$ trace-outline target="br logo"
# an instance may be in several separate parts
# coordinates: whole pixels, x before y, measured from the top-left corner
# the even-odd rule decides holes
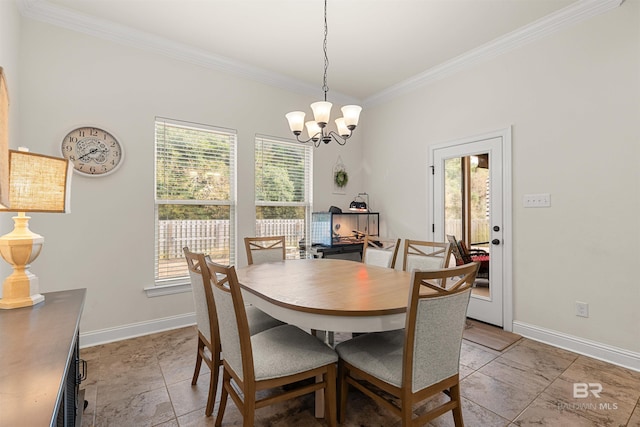
[[[573,398],[587,398],[591,393],[595,398],[600,398],[600,394],[603,389],[602,385],[599,383],[573,383]]]

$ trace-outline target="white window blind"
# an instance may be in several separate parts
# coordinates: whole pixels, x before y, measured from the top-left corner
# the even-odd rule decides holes
[[[155,126],[156,155],[155,160],[156,169],[155,180],[155,223],[156,229],[155,278],[156,284],[166,284],[189,277],[182,247],[189,247],[190,251],[207,253],[215,263],[235,264],[235,215],[236,193],[236,131],[205,125],[156,117]]]
[[[304,255],[305,242],[310,227],[312,200],[313,152],[313,146],[281,140],[276,138],[257,135],[255,143],[255,172],[256,236],[286,235],[287,258],[298,258]]]

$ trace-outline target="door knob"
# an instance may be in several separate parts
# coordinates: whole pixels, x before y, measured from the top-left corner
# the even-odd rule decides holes
[[[500,244],[500,240],[498,239],[494,239],[490,242],[494,245],[498,245]]]

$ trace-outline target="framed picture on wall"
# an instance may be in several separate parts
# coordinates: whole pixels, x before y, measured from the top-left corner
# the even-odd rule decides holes
[[[0,67],[0,204],[6,207],[9,205],[9,165],[8,122],[9,102],[7,86],[4,71],[2,67]]]
[[[345,166],[342,161],[341,157],[339,155],[336,163],[333,168],[332,174],[333,190],[333,194],[346,194],[346,189],[348,182],[348,173]]]

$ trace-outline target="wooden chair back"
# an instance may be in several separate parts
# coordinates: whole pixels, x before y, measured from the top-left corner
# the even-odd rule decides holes
[[[448,266],[451,254],[451,243],[414,240],[407,239],[405,242],[403,256],[403,271],[411,271],[415,269],[423,270],[440,269]]]
[[[191,252],[187,246],[183,250],[188,267],[195,306],[198,332],[198,341],[196,363],[192,380],[192,385],[196,384],[199,376],[202,360],[206,363],[211,373],[209,392],[205,413],[208,416],[212,414],[217,389],[219,370],[221,363],[221,344],[219,338],[219,331],[217,315],[210,279],[210,274],[207,265],[208,256],[201,253]]]
[[[363,242],[362,263],[390,268],[395,268],[395,265],[400,245],[400,239],[390,239],[380,238],[376,236],[372,236],[366,235]]]
[[[234,266],[226,266],[208,261],[207,266],[210,271],[214,297],[216,303],[219,322],[225,326],[220,331],[220,340],[224,349],[225,363],[229,365],[237,375],[235,379],[241,383],[246,380],[253,381],[254,379],[249,327],[246,315],[243,297],[238,282]]]
[[[267,236],[263,237],[245,237],[244,240],[248,263],[249,265],[270,262],[281,261],[286,258],[286,247],[285,236]]]

